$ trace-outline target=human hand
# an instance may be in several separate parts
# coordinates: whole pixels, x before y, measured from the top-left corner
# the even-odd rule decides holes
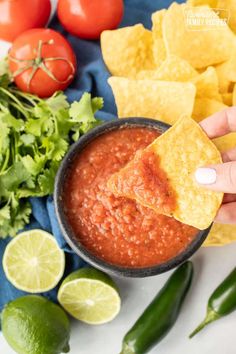
[[[222,204],[215,219],[216,222],[228,224],[236,224],[236,147],[235,148],[222,154],[223,164],[212,165],[206,167],[198,168],[195,173],[195,177],[197,182],[207,188],[212,190],[224,192],[225,193]],[[225,135],[231,132],[236,132],[236,107],[231,107],[221,112],[219,112],[203,120],[200,125],[206,133],[211,139]],[[234,145],[236,146],[236,140]]]

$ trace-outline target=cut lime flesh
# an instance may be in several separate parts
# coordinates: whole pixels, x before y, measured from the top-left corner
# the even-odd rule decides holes
[[[120,311],[120,307],[121,301],[116,287],[102,280],[91,278],[87,278],[83,277],[71,280],[65,280],[61,286],[58,295],[59,302],[70,315],[79,320],[89,324],[101,324],[106,323],[114,319]],[[92,268],[90,272],[94,272]],[[95,270],[96,273],[100,271]]]
[[[18,289],[31,293],[38,293],[48,291],[55,287],[60,280],[64,272],[65,264],[65,256],[63,251],[59,247],[54,237],[45,231],[39,230],[29,230],[31,231],[24,232],[15,237],[7,246],[3,258],[3,266],[7,279]]]

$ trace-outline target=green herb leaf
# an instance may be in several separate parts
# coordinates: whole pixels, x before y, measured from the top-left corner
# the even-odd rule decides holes
[[[10,220],[10,206],[8,205],[6,205],[0,209],[0,226],[3,226],[6,221],[9,220]]]
[[[91,98],[90,93],[85,93],[79,102],[75,102],[70,105],[62,92],[58,92],[48,99],[44,100],[30,94],[22,92],[12,85],[9,77],[6,72],[0,79],[0,195],[0,237],[13,236],[27,224],[30,218],[31,208],[27,198],[45,196],[53,193],[55,177],[61,161],[67,151],[72,140],[76,140],[83,134],[93,127],[100,123],[94,116],[95,112],[103,106],[103,98]]]
[[[69,104],[67,100],[65,94],[64,96],[63,92],[56,92],[55,94],[48,99],[46,101],[47,106],[50,111],[54,114],[63,109],[67,109],[69,108]]]
[[[71,120],[75,123],[72,129],[74,133],[72,137],[74,141],[78,140],[80,135],[85,133],[100,123],[95,117],[94,114],[97,110],[103,107],[103,98],[91,98],[91,94],[85,92],[80,101],[72,103],[69,113]]]
[[[34,160],[30,155],[26,155],[21,158],[21,160],[26,170],[33,176],[37,176],[43,170],[45,163],[45,157],[43,156],[35,155],[35,156]]]
[[[104,102],[103,98],[101,97],[96,97],[92,99],[92,109],[94,114],[99,110],[101,110],[103,108]]]
[[[20,162],[15,162],[5,173],[0,176],[0,184],[2,188],[7,190],[10,191],[15,191],[22,183],[28,181],[26,180],[30,178],[30,173],[27,171],[22,162],[18,161]]]
[[[71,107],[69,110],[69,114],[73,121],[75,122],[79,122],[84,124],[86,123],[90,123],[95,121],[94,113],[103,106],[103,100],[101,99],[91,99],[91,94],[87,93],[84,93],[84,94],[79,102],[76,102],[72,103]]]
[[[0,153],[3,154],[9,146],[9,135],[10,129],[9,129],[7,124],[5,123],[0,119],[0,133],[1,131],[0,138]]]
[[[38,180],[40,188],[43,194],[44,195],[48,195],[53,193],[54,189],[54,183],[56,174],[59,167],[59,163],[55,162],[52,162],[50,168],[45,170],[44,173],[39,176]]]
[[[22,134],[20,137],[20,139],[24,145],[28,146],[33,144],[35,141],[35,136],[31,134]]]

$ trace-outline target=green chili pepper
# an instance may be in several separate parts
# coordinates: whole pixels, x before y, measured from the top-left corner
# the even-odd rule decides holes
[[[209,298],[207,308],[207,313],[205,318],[203,322],[191,333],[189,337],[191,338],[200,331],[207,325],[212,322],[220,318],[229,314],[236,309],[236,268],[235,267],[231,273],[228,276],[216,289]]]
[[[134,325],[125,336],[123,340],[123,344],[121,354],[142,354],[146,353],[166,335],[175,323],[180,311],[181,306],[190,286],[193,273],[193,267],[192,263],[188,261],[181,265],[171,276],[165,285],[144,312]]]

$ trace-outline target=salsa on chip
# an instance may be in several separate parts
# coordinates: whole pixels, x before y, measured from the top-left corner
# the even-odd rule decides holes
[[[111,191],[116,195],[123,196],[134,199],[143,205],[152,209],[161,214],[172,216],[183,223],[188,224],[200,229],[205,229],[211,224],[215,216],[222,201],[223,193],[211,191],[198,185],[194,178],[194,173],[198,167],[222,162],[220,153],[201,128],[194,120],[184,117],[179,120],[175,125],[157,139],[145,149],[137,153],[132,161],[109,179],[108,184]]]

